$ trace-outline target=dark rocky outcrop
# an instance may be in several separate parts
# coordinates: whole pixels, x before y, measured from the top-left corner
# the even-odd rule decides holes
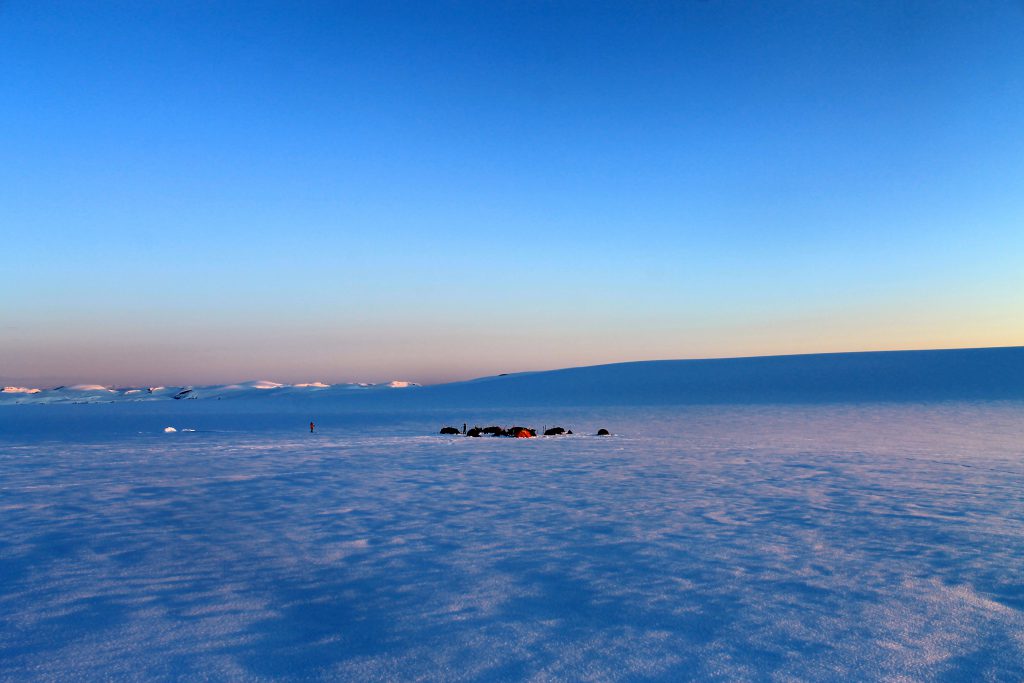
[[[544,431],[544,436],[551,436],[565,434],[566,430],[561,427],[552,427]]]
[[[445,435],[456,435],[461,433],[459,429],[452,427],[447,426],[440,429],[440,434]]]
[[[470,437],[480,437],[482,434],[482,430],[478,427],[474,427],[467,431],[466,435]]]
[[[598,430],[597,435],[600,436],[606,436],[610,435],[610,432],[606,429],[602,428]]]
[[[486,434],[490,434],[498,436],[504,435],[506,434],[506,430],[499,426],[489,426],[482,429],[482,433]]]

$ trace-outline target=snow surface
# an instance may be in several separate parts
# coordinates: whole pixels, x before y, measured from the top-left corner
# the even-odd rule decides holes
[[[1016,348],[634,363],[502,376],[440,386],[284,384],[264,381],[209,387],[17,387],[0,392],[0,680],[420,680],[1021,681],[1024,673],[1024,348]],[[572,428],[575,436],[527,439],[437,437],[440,426],[463,424]],[[602,426],[616,436],[591,437]]]
[[[981,399],[1024,399],[1024,346],[980,349],[846,353],[702,360],[643,361],[483,378],[470,382],[424,387],[433,402],[463,403],[467,405],[649,405],[879,401],[917,401]]]
[[[1020,681],[1024,671],[1024,401],[539,408],[490,407],[471,413],[424,404],[404,412],[344,409],[316,416],[318,433],[308,434],[308,414],[284,401],[284,412],[252,412],[235,402],[169,401],[157,404],[21,405],[0,409],[0,680],[414,680]],[[435,436],[440,425],[465,422],[563,426],[580,435],[526,440]],[[166,425],[188,425],[195,432],[162,433]],[[617,436],[590,437],[601,426]]]

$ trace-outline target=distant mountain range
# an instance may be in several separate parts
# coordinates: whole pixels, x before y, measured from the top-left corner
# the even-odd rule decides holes
[[[252,400],[276,397],[304,397],[321,399],[346,393],[393,389],[406,389],[420,386],[411,382],[395,381],[385,384],[352,383],[331,385],[319,382],[292,384],[285,384],[264,380],[222,385],[166,387],[111,387],[83,384],[42,389],[36,388],[6,386],[0,393],[0,404],[47,404],[133,402],[209,399]]]
[[[0,405],[35,403],[94,403],[190,400],[230,400],[235,401],[285,399],[292,403],[344,401],[343,408],[355,400],[371,405],[412,404],[437,405],[651,405],[727,403],[975,400],[1024,399],[1024,346],[976,349],[842,353],[697,360],[644,361],[504,375],[425,387],[404,381],[378,385],[309,383],[288,385],[265,381],[226,385],[183,387],[120,388],[86,385],[40,389],[6,387],[0,395]]]

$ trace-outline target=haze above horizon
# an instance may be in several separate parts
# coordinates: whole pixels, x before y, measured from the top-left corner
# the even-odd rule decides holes
[[[0,383],[209,384],[263,376],[284,382],[409,380],[427,384],[502,373],[648,359],[750,356],[841,351],[1010,346],[1024,344],[1024,135],[1024,6],[1009,1],[878,4],[791,2],[760,6],[722,1],[684,3],[328,4],[169,3],[78,5],[13,0],[0,5],[0,209],[6,272],[0,287]]]

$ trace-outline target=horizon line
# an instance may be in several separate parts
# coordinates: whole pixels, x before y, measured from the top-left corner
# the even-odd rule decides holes
[[[427,383],[395,379],[366,382],[347,381],[325,382],[318,380],[290,383],[262,378],[251,378],[242,380],[208,384],[187,383],[170,385],[178,388],[204,386],[226,386],[268,382],[285,387],[321,383],[329,387],[339,385],[381,386],[396,383],[406,383],[421,387],[439,386],[477,381],[507,376],[545,373],[610,366],[647,363],[717,361],[742,360],[872,354],[942,352],[1022,349],[1024,344],[1017,345],[941,348],[915,348],[797,353],[758,355],[642,359],[540,369],[488,374],[466,379]],[[153,383],[129,384],[109,384],[82,382],[49,386],[17,387],[15,383],[7,384],[8,380],[0,380],[4,390],[15,389],[49,390],[67,387],[101,387],[105,389],[120,389],[165,387],[169,384],[160,385]]]

